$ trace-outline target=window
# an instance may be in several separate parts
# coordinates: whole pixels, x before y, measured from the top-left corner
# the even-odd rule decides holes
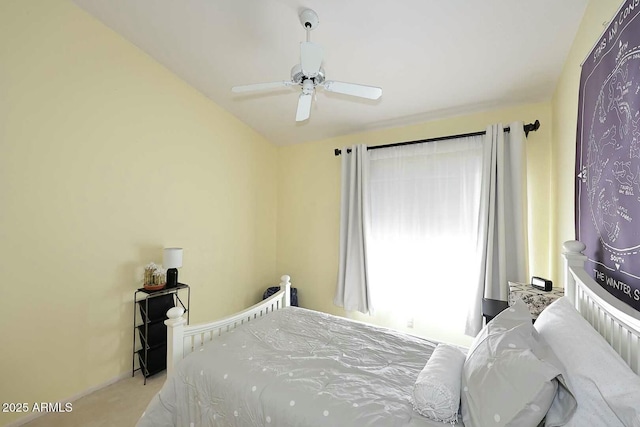
[[[452,333],[463,333],[468,309],[477,288],[479,273],[479,257],[477,251],[479,207],[480,202],[483,153],[483,135],[421,144],[370,150],[369,172],[371,217],[368,242],[371,301],[377,315],[392,316],[399,322],[413,321],[426,325],[438,325],[439,329]]]

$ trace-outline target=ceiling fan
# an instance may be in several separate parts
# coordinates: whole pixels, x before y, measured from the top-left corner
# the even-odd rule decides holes
[[[242,93],[279,88],[281,87],[300,86],[302,91],[299,96],[296,117],[296,121],[300,122],[309,119],[312,101],[317,86],[321,87],[326,91],[375,100],[382,96],[382,88],[329,80],[325,80],[325,73],[322,67],[323,51],[321,46],[310,41],[310,31],[318,27],[319,21],[317,13],[310,9],[305,9],[299,15],[300,21],[306,32],[306,42],[300,42],[300,64],[295,65],[291,71],[291,80],[236,86],[231,89],[235,93]]]

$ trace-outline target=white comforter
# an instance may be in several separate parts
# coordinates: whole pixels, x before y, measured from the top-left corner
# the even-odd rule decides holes
[[[249,323],[217,338],[201,350],[186,357],[150,404],[138,423],[138,427],[191,426],[276,426],[280,427],[293,426],[361,427],[372,426],[443,426],[422,416],[412,409],[411,396],[413,384],[437,344],[392,331],[305,309],[289,307]]]

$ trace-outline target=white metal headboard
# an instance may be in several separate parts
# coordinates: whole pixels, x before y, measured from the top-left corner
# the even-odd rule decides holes
[[[588,322],[596,329],[631,368],[635,373],[640,375],[640,313],[611,295],[598,284],[585,270],[585,264],[587,257],[582,253],[586,247],[581,241],[568,241],[564,243],[565,273],[564,281],[565,285],[565,294]]]
[[[281,278],[280,290],[268,298],[242,311],[209,323],[186,326],[183,307],[174,307],[167,312],[169,319],[164,322],[167,326],[167,374],[171,375],[178,362],[183,359],[186,355],[202,348],[204,344],[225,333],[230,331],[243,324],[290,305],[290,291],[291,287],[290,276],[284,274]]]

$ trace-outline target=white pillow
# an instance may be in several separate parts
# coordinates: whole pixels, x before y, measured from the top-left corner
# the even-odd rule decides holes
[[[423,416],[439,421],[452,423],[457,421],[460,399],[460,383],[462,368],[466,357],[459,348],[444,344],[439,344],[433,352],[427,363],[420,373],[413,389],[413,401],[414,409]]]
[[[465,427],[498,427],[502,426],[525,427],[535,427],[542,421],[555,396],[558,385],[555,377],[561,374],[561,369],[553,363],[552,353],[546,344],[539,339],[532,325],[531,318],[527,305],[520,300],[502,312],[486,325],[476,338],[470,349],[463,367],[461,401],[461,410]]]
[[[566,425],[580,427],[607,427],[640,426],[640,379],[602,337],[575,309],[567,298],[563,297],[554,302],[542,312],[535,323],[535,327],[541,336],[546,340],[565,367],[565,379],[578,404],[574,414]],[[547,415],[548,423],[557,417],[557,409],[563,405],[555,401]],[[556,400],[561,398],[560,392]]]

